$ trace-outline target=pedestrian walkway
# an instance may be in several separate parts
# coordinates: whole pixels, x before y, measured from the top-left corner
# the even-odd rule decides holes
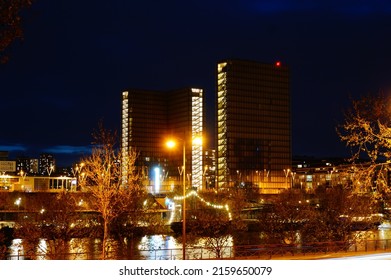
[[[301,254],[295,255],[273,256],[272,260],[321,260],[343,258],[355,256],[362,256],[383,253],[391,252],[389,251],[383,251],[375,250],[377,251],[356,252],[343,252],[327,253],[311,254],[305,255]]]

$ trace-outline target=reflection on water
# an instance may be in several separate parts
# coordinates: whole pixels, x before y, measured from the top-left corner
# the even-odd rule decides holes
[[[77,260],[94,259],[99,252],[100,244],[100,240],[96,239],[90,239],[86,238],[82,239],[76,238],[72,239],[68,242],[62,242],[50,241],[42,238],[36,243],[28,243],[27,241],[20,239],[14,239],[8,249],[9,259],[14,260],[25,260],[30,259],[39,260],[62,259],[68,260],[73,259]]]
[[[75,238],[66,243],[61,244],[41,239],[35,244],[28,244],[21,239],[14,239],[9,249],[9,259],[15,260],[32,259],[59,259],[76,260],[99,259],[101,252],[101,240],[89,238]],[[110,245],[110,258],[115,259],[182,259],[182,248],[181,237],[176,237],[168,235],[150,235],[130,240],[126,239],[122,240],[111,240]],[[186,259],[200,259],[215,258],[219,252],[221,258],[232,256],[232,247],[242,245],[257,245],[262,244],[262,233],[255,234],[247,234],[234,238],[231,236],[224,237],[224,240],[216,238],[199,238],[195,240],[189,240],[186,249]],[[391,240],[391,228],[382,228],[377,230],[362,232],[355,232],[354,234],[367,242],[357,242],[351,250],[376,250],[390,246]],[[220,247],[225,249],[218,252]]]
[[[150,236],[146,236],[142,237],[138,246],[139,251],[140,250],[147,250],[166,249],[172,249],[181,248],[181,243],[177,243],[176,239],[172,236],[164,235],[152,235]]]
[[[182,253],[182,247],[181,243],[178,243],[176,239],[172,236],[164,235],[153,235],[149,236],[145,236],[141,238],[138,248],[140,255],[141,259],[177,259]]]
[[[11,256],[11,258],[9,259],[13,260],[24,259],[24,258],[20,256],[22,256],[24,255],[23,248],[21,245],[22,241],[21,239],[13,239],[12,242],[11,246],[9,248],[9,252]]]
[[[391,229],[381,229],[377,230],[369,231],[368,230],[367,239],[372,240],[380,240],[391,239]]]
[[[167,235],[152,235],[142,237],[138,246],[139,253],[141,259],[182,259],[183,257],[182,245],[181,240],[175,238],[175,237]],[[218,252],[221,247],[232,247],[234,243],[232,236],[228,236],[220,238],[198,238],[187,244],[186,249],[186,259],[215,258]],[[222,251],[219,257],[227,257],[226,254],[230,254],[230,252]]]
[[[356,235],[360,237],[354,245],[351,249],[353,251],[374,251],[376,250],[389,248],[391,245],[391,228],[380,228],[377,230],[363,231],[359,231],[355,232]]]

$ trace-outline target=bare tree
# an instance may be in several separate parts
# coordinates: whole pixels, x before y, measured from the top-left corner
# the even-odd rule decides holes
[[[358,231],[361,235],[354,234],[357,229],[367,229],[374,225],[372,221],[367,219],[373,213],[377,213],[378,209],[376,203],[366,195],[353,193],[348,189],[341,186],[336,186],[332,188],[318,187],[315,193],[309,195],[299,190],[288,190],[279,195],[275,200],[272,208],[268,211],[259,213],[259,229],[263,234],[263,241],[267,244],[301,245],[311,243],[332,242],[344,242],[348,243],[354,241],[363,237],[365,231]]]
[[[312,223],[314,231],[310,232],[308,227],[304,229],[306,240],[309,241],[312,239],[320,242],[323,241],[354,241],[363,237],[365,233],[364,231],[358,231],[362,234],[360,236],[353,233],[360,228],[364,230],[368,227],[374,226],[371,221],[366,220],[370,215],[378,212],[376,201],[372,200],[367,194],[362,194],[352,193],[352,191],[342,186],[331,188],[317,188],[316,195],[318,203],[316,219]]]
[[[93,134],[94,141],[91,155],[83,160],[83,169],[81,173],[83,179],[80,183],[82,187],[89,191],[92,197],[91,202],[91,208],[101,215],[103,226],[102,251],[101,259],[108,259],[110,248],[110,227],[113,221],[123,215],[127,215],[129,219],[135,212],[143,210],[140,201],[145,197],[145,193],[138,181],[135,166],[137,155],[134,151],[125,157],[121,157],[121,153],[116,148],[116,134],[103,128],[101,123],[96,131]]]
[[[30,7],[33,1],[31,0],[2,0],[0,3],[0,63],[4,63],[8,60],[8,56],[5,54],[5,50],[17,39],[23,38],[22,20],[20,14],[23,9]]]
[[[196,243],[202,240],[204,246],[215,255],[216,258],[222,258],[224,253],[224,247],[231,245],[231,241],[236,234],[238,234],[246,229],[246,224],[241,220],[240,211],[244,204],[244,194],[236,189],[233,193],[223,191],[218,193],[210,192],[201,193],[202,200],[197,203],[190,203],[195,207],[191,211],[192,220],[190,220],[189,233],[190,240]],[[198,202],[196,198],[194,202]]]
[[[258,218],[259,222],[259,230],[264,233],[263,238],[265,243],[274,244],[292,245],[299,242],[298,231],[314,217],[314,208],[308,203],[304,193],[298,190],[287,190],[279,195],[275,200],[271,209],[267,211],[261,211]]]
[[[352,170],[350,170],[352,182],[353,191],[360,192],[369,192],[376,198],[387,199],[391,193],[391,189],[389,184],[391,168],[391,98],[382,92],[375,95],[367,95],[356,100],[352,100],[352,107],[345,112],[345,119],[344,123],[337,126],[336,130],[341,140],[351,149],[352,155],[350,159],[353,165]]]
[[[78,257],[78,254],[85,254],[82,244],[88,240],[79,237],[91,236],[91,232],[87,232],[92,227],[86,227],[84,222],[81,222],[82,217],[78,211],[78,195],[66,191],[58,193],[47,193],[31,194],[24,196],[26,203],[25,211],[24,215],[19,218],[16,224],[16,229],[15,236],[22,239],[21,249],[25,258],[32,259],[73,259]]]
[[[203,246],[213,253],[217,259],[222,257],[224,247],[229,245],[229,241],[231,237],[230,234],[231,233],[230,228],[232,226],[228,216],[224,211],[216,209],[198,209],[192,213],[196,219],[192,220],[190,224],[188,235],[189,236],[188,240],[191,243],[198,243],[203,240]]]

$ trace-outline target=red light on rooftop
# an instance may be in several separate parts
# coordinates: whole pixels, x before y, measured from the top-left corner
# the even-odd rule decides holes
[[[281,62],[279,61],[278,60],[275,64],[276,67],[280,67],[281,66]]]

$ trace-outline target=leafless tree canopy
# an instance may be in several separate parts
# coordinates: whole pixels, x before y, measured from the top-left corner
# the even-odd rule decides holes
[[[121,157],[121,153],[117,147],[117,137],[115,132],[104,129],[102,124],[100,124],[97,131],[93,132],[93,146],[91,155],[83,160],[83,169],[81,170],[80,185],[89,191],[92,197],[91,202],[91,207],[101,215],[104,229],[102,258],[107,258],[107,246],[110,235],[110,227],[113,221],[122,215],[127,215],[127,217],[140,217],[140,215],[135,215],[135,212],[142,212],[142,205],[141,200],[145,198],[145,193],[142,187],[138,182],[138,178],[135,168],[135,163],[137,156],[136,152],[132,152],[125,157]]]
[[[356,100],[352,100],[352,107],[346,111],[344,123],[338,126],[336,130],[340,138],[352,151],[351,162],[354,164],[351,171],[353,180],[353,185],[354,189],[362,191],[370,191],[377,196],[384,196],[390,194],[390,187],[387,181],[390,175],[391,149],[391,97],[383,92],[373,95],[368,95]]]
[[[31,0],[1,0],[0,3],[0,63],[4,63],[8,60],[8,56],[5,54],[5,50],[17,39],[21,39],[23,36],[22,22],[20,12],[25,8],[30,7],[33,1]]]
[[[390,127],[391,123],[391,98],[383,93],[381,92],[376,95],[368,95],[356,100],[352,100],[352,107],[345,112],[345,122],[337,127],[337,132],[343,142],[346,142],[346,145],[352,149],[352,159],[368,158],[371,162],[375,162],[381,159],[390,160],[391,156],[391,131]]]

